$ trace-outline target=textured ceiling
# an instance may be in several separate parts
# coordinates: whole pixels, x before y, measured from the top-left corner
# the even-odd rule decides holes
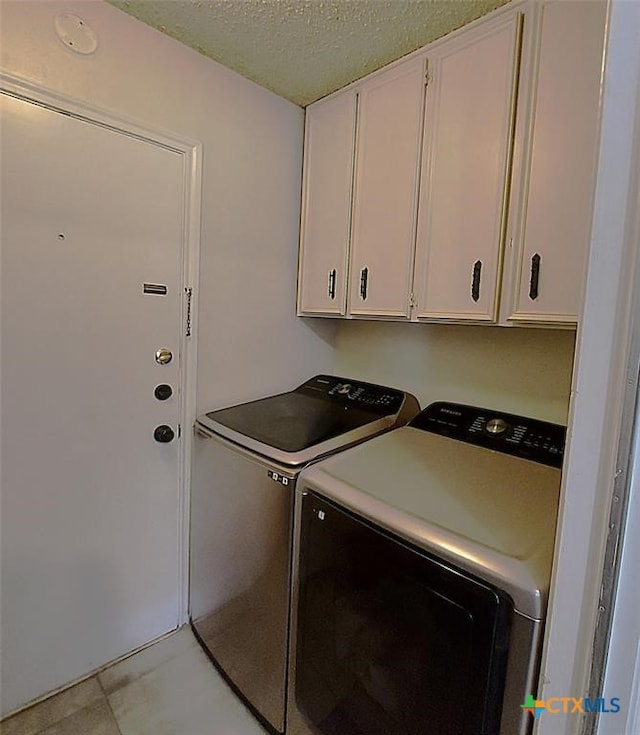
[[[506,3],[509,0],[107,0],[113,5],[295,103],[304,106]]]

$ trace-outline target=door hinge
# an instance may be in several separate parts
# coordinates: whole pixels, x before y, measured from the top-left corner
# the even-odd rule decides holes
[[[192,303],[193,287],[185,287],[186,301],[186,312],[185,337],[191,337],[191,311]]]
[[[432,78],[429,70],[427,69],[425,72],[425,77],[424,81],[425,87],[429,85],[432,80]]]
[[[417,306],[417,301],[414,293],[410,293],[409,296],[409,308],[413,308]]]
[[[180,438],[181,436],[182,431],[181,424],[178,424],[177,427],[177,437]]]

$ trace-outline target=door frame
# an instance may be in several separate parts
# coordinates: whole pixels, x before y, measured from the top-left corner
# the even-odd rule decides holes
[[[169,150],[182,156],[183,186],[183,218],[181,270],[181,319],[180,352],[181,358],[179,423],[180,429],[178,510],[179,514],[178,545],[179,570],[178,577],[178,611],[180,625],[188,622],[189,548],[189,497],[192,433],[196,412],[196,376],[198,295],[202,189],[202,167],[203,147],[201,142],[133,119],[113,111],[91,105],[72,97],[29,82],[15,75],[0,72],[0,92],[18,99],[44,108]]]
[[[635,379],[631,371],[634,335],[640,324],[633,283],[640,277],[637,206],[640,176],[634,165],[640,145],[640,53],[637,46],[640,29],[640,4],[609,0],[603,71],[599,155],[587,279],[577,341],[570,409],[570,441],[564,469],[563,488],[538,697],[543,700],[559,696],[594,696],[588,686],[597,645],[599,608],[610,604],[600,598],[609,532],[611,507],[616,503],[617,485],[625,473],[619,462],[628,462],[628,450],[623,447],[625,397],[629,380]],[[540,716],[534,723],[534,735],[586,735],[590,730],[587,718],[560,713],[553,717]],[[606,695],[616,697],[616,690]]]

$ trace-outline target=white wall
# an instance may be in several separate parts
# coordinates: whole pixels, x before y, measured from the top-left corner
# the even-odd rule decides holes
[[[1,69],[98,107],[201,141],[204,149],[200,309],[198,349],[198,411],[285,388],[311,373],[328,368],[331,353],[330,328],[311,326],[294,317],[303,122],[303,110],[100,1],[67,2],[31,0],[27,2],[1,2]],[[61,9],[79,14],[98,35],[99,47],[91,56],[76,55],[61,43],[54,32],[53,18]]]
[[[335,371],[342,374],[391,385],[414,393],[423,407],[436,400],[447,400],[492,408],[566,424],[570,389],[575,333],[571,331],[476,326],[348,322],[337,327]]]

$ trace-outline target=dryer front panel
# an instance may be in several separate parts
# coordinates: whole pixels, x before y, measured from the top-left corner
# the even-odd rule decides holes
[[[505,594],[413,547],[311,492],[303,498],[302,512],[296,646],[295,699],[312,732],[322,735],[421,735],[426,732],[445,735],[491,735],[499,732],[513,604]]]

